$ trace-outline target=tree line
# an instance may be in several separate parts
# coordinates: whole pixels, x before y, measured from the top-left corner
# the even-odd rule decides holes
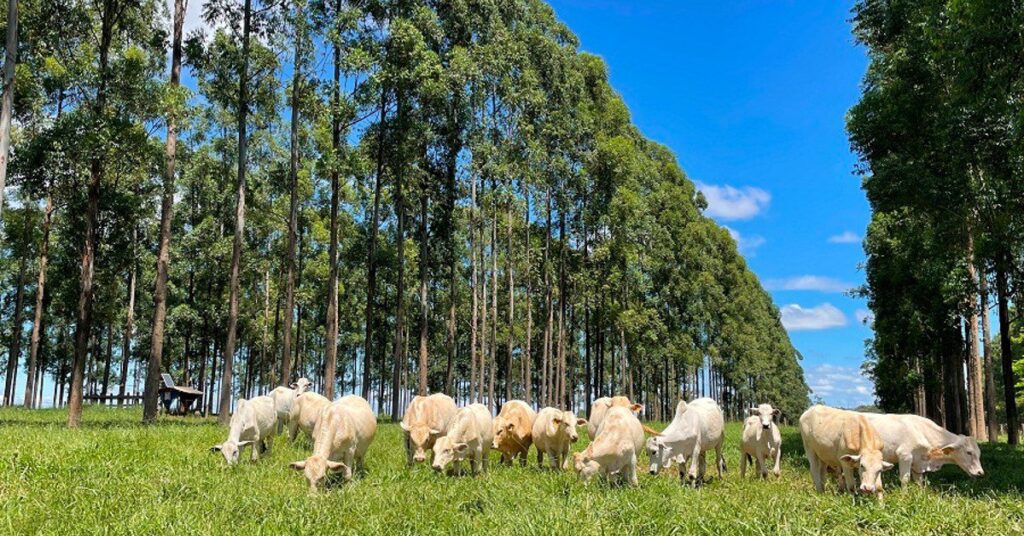
[[[852,144],[861,157],[864,188],[873,210],[865,242],[867,283],[862,290],[874,313],[874,337],[867,346],[871,356],[865,367],[874,379],[881,407],[890,411],[911,411],[930,417],[955,432],[996,440],[1004,423],[1011,444],[1019,442],[1018,400],[1022,331],[1020,311],[1024,292],[1024,111],[1022,107],[1024,36],[1024,5],[1006,0],[861,0],[852,11],[855,37],[867,49],[870,61],[860,102],[848,113],[848,128]]]
[[[809,402],[801,367],[775,307],[726,231],[703,214],[707,204],[668,150],[637,131],[600,58],[579,51],[577,37],[540,0],[294,0],[208,0],[201,6],[205,27],[185,34],[186,0],[175,0],[172,11],[156,0],[22,0],[12,101],[15,122],[0,272],[6,284],[0,316],[7,346],[6,403],[13,404],[14,383],[27,372],[25,406],[38,404],[48,375],[55,402],[70,405],[69,426],[79,426],[83,396],[145,391],[144,421],[156,419],[159,372],[204,391],[203,410],[227,419],[234,398],[252,396],[305,375],[329,398],[340,392],[362,394],[382,413],[397,417],[413,393],[444,391],[463,401],[484,401],[493,408],[512,398],[584,411],[596,397],[620,393],[647,405],[648,417],[669,418],[678,397],[714,396],[736,417],[750,404],[768,400],[794,418]]]

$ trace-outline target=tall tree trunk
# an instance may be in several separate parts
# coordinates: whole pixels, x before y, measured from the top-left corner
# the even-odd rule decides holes
[[[988,279],[983,270],[979,279],[980,310],[984,353],[985,408],[987,427],[987,438],[989,442],[998,442],[998,421],[996,415],[996,390],[994,382],[993,359],[991,353],[990,324],[988,306]]]
[[[286,281],[283,335],[282,340],[282,368],[281,381],[288,386],[292,381],[291,347],[292,327],[295,311],[295,279],[298,224],[298,194],[299,136],[299,117],[300,91],[303,58],[302,53],[302,2],[295,2],[295,35],[291,97],[290,152],[289,176],[290,204],[288,226]]]
[[[2,104],[0,104],[0,211],[2,211],[4,198],[9,151],[11,140],[11,123],[13,112],[14,89],[18,42],[18,0],[8,0],[6,44],[6,51],[4,64]]]
[[[491,329],[489,366],[488,391],[488,407],[498,410],[495,401],[495,383],[497,364],[497,350],[498,342],[497,338],[498,318],[498,279],[497,248],[498,244],[497,233],[497,223],[498,213],[497,196],[498,192],[496,182],[492,178],[492,212],[490,249],[491,257],[491,282],[492,286],[491,299]]]
[[[968,336],[967,371],[969,424],[968,429],[971,436],[978,440],[984,439],[986,433],[985,422],[983,376],[980,352],[978,306],[977,298],[972,292],[967,304],[970,308],[967,324]],[[968,270],[973,286],[978,280],[977,271],[975,265],[974,243],[972,229],[968,228],[967,236],[968,258]]]
[[[239,289],[240,267],[245,225],[245,199],[248,139],[247,135],[248,107],[248,79],[252,6],[252,0],[244,0],[242,59],[239,78],[238,125],[238,150],[235,221],[229,289],[229,311],[227,335],[224,348],[218,422],[224,425],[229,424],[232,398],[233,364],[236,344],[240,287]]]
[[[113,322],[107,322],[106,347],[103,382],[101,389],[101,397],[105,398],[108,395],[111,370],[113,347]],[[101,405],[106,404],[106,400],[100,400]]]
[[[1000,329],[1000,339],[1004,387],[1004,395],[1008,437],[1008,443],[1016,446],[1019,442],[1019,423],[1016,402],[1016,381],[1013,366],[1014,359],[1011,340],[1009,310],[1008,306],[1009,294],[1006,270],[1001,263],[997,263],[996,272],[996,288]]]
[[[453,388],[454,363],[457,359],[457,344],[458,266],[455,226],[455,213],[458,196],[457,176],[458,168],[458,154],[461,148],[461,126],[453,121],[453,127],[449,135],[449,151],[446,174],[447,184],[446,228],[448,249],[447,253],[448,257],[447,261],[449,272],[449,309],[447,331],[447,362],[444,389],[445,393],[451,393]]]
[[[566,407],[566,383],[567,379],[566,362],[565,334],[566,328],[565,323],[567,300],[565,257],[567,248],[565,216],[565,210],[560,208],[559,213],[560,250],[559,255],[559,304],[558,327],[558,393],[559,407]]]
[[[137,270],[133,261],[133,263],[128,283],[128,304],[122,342],[122,360],[120,372],[119,387],[119,394],[123,397],[126,393],[127,387],[127,381],[131,352],[131,343],[133,332]],[[118,405],[123,405],[125,399],[120,398]]]
[[[512,190],[510,184],[509,193],[509,198],[506,203],[507,235],[506,265],[508,290],[507,333],[507,346],[505,384],[505,400],[511,400],[513,396],[512,384],[513,377],[514,324],[515,316],[513,252],[513,231],[512,204],[511,200]]]
[[[396,302],[395,331],[393,347],[393,364],[391,417],[393,422],[397,422],[399,418],[400,395],[402,366],[405,358],[402,341],[405,324],[404,237],[405,213],[403,184],[404,165],[394,170],[395,186],[395,208],[397,220],[396,237]],[[398,117],[396,122],[400,125],[404,124],[405,103],[403,92],[399,91],[396,99]]]
[[[481,403],[485,403],[486,385],[486,373],[488,357],[488,340],[489,336],[488,323],[488,276],[486,252],[487,243],[485,239],[485,224],[483,216],[482,199],[481,200],[479,235],[479,261],[480,274],[479,279],[481,286],[480,321],[480,344],[478,388],[479,393],[478,399]],[[481,199],[485,185],[485,181],[481,179]]]
[[[545,306],[546,319],[543,337],[542,362],[542,388],[541,397],[542,405],[548,406],[552,404],[551,387],[550,360],[553,322],[552,295],[549,264],[550,258],[550,249],[552,222],[552,199],[550,187],[546,191],[546,227],[542,266],[544,272]]]
[[[474,173],[471,180],[471,219],[469,235],[470,241],[470,260],[472,295],[472,303],[470,337],[470,348],[471,358],[469,392],[469,397],[472,402],[480,401],[477,397],[477,385],[478,349],[477,345],[478,337],[479,303],[478,258],[477,249],[479,241],[477,237],[477,178]]]
[[[367,290],[365,312],[364,358],[362,395],[364,399],[369,399],[371,381],[374,307],[376,296],[376,250],[379,221],[379,206],[384,163],[387,125],[386,120],[387,89],[383,87],[381,91],[379,113],[377,159],[372,212],[370,222],[367,256]],[[382,400],[378,400],[378,404],[382,404]]]
[[[419,228],[420,234],[419,269],[420,281],[419,290],[420,308],[418,382],[418,394],[426,396],[428,392],[428,337],[429,333],[428,318],[428,258],[428,212],[427,181],[423,181],[420,203],[420,215]]]
[[[159,377],[161,369],[166,315],[166,296],[169,273],[171,228],[173,218],[175,169],[176,163],[176,118],[173,112],[167,117],[167,133],[165,147],[165,163],[163,193],[161,205],[160,240],[157,262],[157,275],[154,290],[154,316],[151,334],[151,347],[145,386],[143,417],[143,423],[152,423],[156,418],[158,401]],[[182,35],[187,0],[175,0],[173,25],[172,58],[170,77],[170,85],[174,89],[180,85],[180,75],[182,56]]]
[[[525,367],[524,377],[525,400],[528,405],[532,405],[532,353],[531,349],[533,324],[532,309],[532,271],[530,260],[531,247],[530,236],[531,221],[530,216],[530,193],[524,182],[523,188],[526,201],[525,220],[525,267],[524,271],[526,282],[525,296],[526,306],[526,327],[524,357]]]
[[[15,299],[15,307],[7,368],[7,375],[5,385],[4,405],[14,405],[14,400],[18,367],[21,356],[22,318],[25,283],[25,274],[27,262],[27,256],[22,256],[19,263],[18,280],[18,286]],[[30,227],[28,218],[26,213],[24,224],[24,244],[28,241]]]
[[[42,325],[45,312],[46,275],[53,208],[52,197],[48,189],[46,199],[39,258],[36,297],[32,332],[30,342],[30,358],[29,358],[25,397],[25,407],[30,408],[34,407],[32,396],[36,388],[36,378],[35,369],[38,359],[42,333]],[[43,378],[39,377],[40,383]]]
[[[329,244],[328,251],[329,259],[328,300],[326,318],[326,345],[324,362],[324,396],[330,400],[334,399],[337,363],[338,311],[338,216],[340,193],[340,174],[337,160],[331,168],[331,194]],[[332,151],[336,159],[340,157],[341,141],[340,97],[341,55],[340,37],[333,45],[333,69],[331,127],[331,135]],[[335,14],[341,13],[342,0],[335,0]]]

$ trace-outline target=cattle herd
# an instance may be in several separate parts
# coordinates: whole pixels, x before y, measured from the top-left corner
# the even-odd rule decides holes
[[[647,450],[651,475],[677,464],[680,480],[696,486],[706,479],[706,454],[714,450],[714,467],[720,479],[725,469],[723,411],[710,397],[678,403],[672,423],[660,432],[641,424],[637,416],[643,407],[622,396],[594,400],[589,419],[579,418],[573,413],[548,406],[538,411],[519,399],[506,402],[496,417],[481,403],[459,408],[451,397],[441,393],[413,397],[401,422],[408,465],[426,461],[428,451],[432,451],[431,466],[435,471],[463,475],[463,462],[467,460],[472,474],[487,473],[491,449],[499,451],[503,463],[512,464],[516,458],[525,467],[531,445],[535,448],[538,467],[543,467],[545,456],[553,470],[565,470],[572,466],[579,478],[587,482],[597,475],[629,485],[638,485],[637,465],[640,452]],[[838,491],[882,494],[881,473],[898,465],[901,483],[923,483],[924,474],[954,462],[972,477],[983,476],[978,443],[970,437],[953,434],[921,416],[859,413],[816,404],[799,418],[799,427],[814,486],[820,492],[829,473],[835,474]],[[289,466],[304,473],[312,493],[323,484],[328,473],[340,473],[347,482],[364,467],[365,455],[376,434],[377,420],[367,400],[353,394],[333,401],[308,390],[310,382],[303,377],[290,387],[278,387],[268,395],[237,402],[226,440],[210,450],[221,453],[229,465],[236,463],[243,448],[250,445],[253,462],[269,447],[273,437],[287,428],[290,442],[302,431],[313,440],[312,455]],[[780,412],[767,403],[751,409],[742,429],[740,475],[745,476],[748,463],[754,464],[760,477],[779,476],[783,444],[775,420]],[[585,426],[591,441],[583,451],[572,453],[572,444],[578,440],[577,428]]]

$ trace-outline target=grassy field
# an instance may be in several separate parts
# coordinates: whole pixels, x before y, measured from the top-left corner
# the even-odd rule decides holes
[[[338,484],[315,496],[308,495],[305,479],[286,464],[306,457],[309,446],[279,438],[265,459],[228,468],[221,456],[208,453],[208,447],[223,440],[227,431],[208,420],[165,418],[155,427],[141,427],[139,411],[88,407],[81,431],[65,430],[66,411],[0,409],[0,534],[137,533],[192,534],[367,533],[410,534],[623,534],[701,533],[705,534],[878,533],[999,534],[1024,532],[1024,451],[1003,445],[982,446],[986,478],[972,482],[956,467],[931,475],[929,488],[900,490],[889,474],[884,505],[870,498],[814,493],[796,429],[784,429],[784,463],[782,480],[739,479],[738,470],[739,423],[729,424],[727,443],[728,474],[698,489],[683,488],[674,472],[653,476],[642,472],[638,489],[616,488],[597,482],[585,486],[570,471],[557,473],[537,469],[533,453],[528,468],[497,466],[495,453],[490,474],[478,478],[437,475],[424,465],[406,470],[398,425],[382,425],[367,457],[368,474],[347,485]]]

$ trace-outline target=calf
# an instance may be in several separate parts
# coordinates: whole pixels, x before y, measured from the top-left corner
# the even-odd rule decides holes
[[[882,452],[884,461],[898,465],[901,484],[906,485],[911,479],[923,485],[925,473],[937,470],[947,463],[955,463],[971,477],[976,478],[985,475],[980,460],[981,453],[976,440],[968,436],[954,434],[946,430],[927,418],[910,414],[895,415],[861,413],[875,429],[883,444]]]
[[[498,416],[494,419],[492,448],[501,452],[502,462],[509,464],[518,456],[522,466],[526,466],[528,453],[532,442],[532,427],[537,415],[535,411],[523,401],[517,400],[511,400],[504,404]]]
[[[288,423],[292,406],[298,395],[307,391],[312,383],[309,380],[303,377],[292,383],[290,387],[279,386],[270,392],[269,395],[274,401],[277,414],[277,434],[283,433],[284,428]]]
[[[757,469],[762,478],[768,477],[768,470],[765,462],[766,458],[774,460],[774,466],[772,472],[776,477],[780,476],[781,446],[781,434],[773,419],[779,414],[779,410],[774,408],[769,404],[762,404],[757,407],[748,409],[750,416],[746,419],[742,433],[740,468],[740,475],[744,478],[748,461],[756,461]]]
[[[324,480],[328,471],[343,473],[345,481],[351,481],[353,466],[361,472],[365,467],[365,455],[375,436],[377,426],[375,416],[366,400],[356,395],[348,395],[325,407],[313,431],[314,445],[312,454],[304,461],[293,462],[290,466],[294,470],[303,472],[309,484],[310,493],[314,493]]]
[[[552,469],[567,469],[569,465],[569,455],[570,445],[578,440],[577,426],[583,426],[587,424],[586,420],[575,416],[572,412],[559,410],[552,407],[545,407],[538,414],[534,422],[532,430],[532,438],[537,451],[537,462],[539,467],[543,467],[543,457],[545,453],[550,457]]]
[[[228,437],[225,441],[218,445],[211,447],[210,452],[221,452],[229,466],[238,462],[240,451],[245,447],[251,445],[251,461],[257,461],[261,452],[268,449],[276,430],[277,418],[273,399],[267,396],[259,396],[250,400],[238,399],[235,411],[230,420]]]
[[[468,458],[474,475],[478,474],[482,466],[483,472],[487,472],[490,449],[493,439],[491,414],[487,407],[482,404],[472,404],[457,411],[451,421],[446,434],[434,441],[432,466],[435,471],[443,471],[449,464],[453,464],[456,473],[461,474],[461,462]]]
[[[299,429],[312,439],[312,433],[321,412],[330,402],[326,397],[312,392],[305,392],[296,397],[289,414],[288,425],[288,431],[289,441],[294,442]]]
[[[860,492],[881,494],[883,490],[881,473],[893,467],[892,463],[884,462],[882,454],[883,443],[874,428],[864,416],[851,411],[841,410],[820,405],[816,405],[804,412],[800,419],[801,436],[815,487],[818,492],[823,492],[825,476],[829,468],[838,468],[842,474],[840,491],[854,491],[856,487],[854,473],[860,473]]]
[[[650,474],[657,474],[661,468],[670,466],[672,461],[679,461],[679,476],[695,485],[704,480],[706,471],[705,452],[714,449],[716,454],[716,468],[720,479],[727,467],[722,453],[724,444],[724,419],[721,410],[715,401],[709,398],[700,398],[688,403],[681,401],[677,404],[676,412],[672,422],[662,433],[647,440],[647,447],[651,457]],[[684,471],[687,461],[689,461],[689,469]]]
[[[616,396],[614,397],[603,397],[594,401],[591,406],[591,410],[587,426],[587,432],[590,440],[594,440],[606,413],[611,407],[624,407],[630,409],[634,414],[639,412],[643,409],[643,405],[632,403],[626,396]]]
[[[424,461],[426,457],[426,451],[432,448],[437,438],[446,433],[449,420],[454,416],[457,410],[457,406],[452,398],[442,393],[436,393],[429,396],[415,396],[406,411],[400,425],[405,434],[405,442],[407,457],[407,465]]]
[[[619,475],[624,482],[634,486],[638,485],[636,468],[637,454],[643,447],[644,431],[639,421],[629,408],[614,406],[606,412],[601,426],[594,441],[581,453],[576,453],[573,458],[575,471],[582,480],[588,481],[595,475],[600,473],[610,480],[613,475]]]

